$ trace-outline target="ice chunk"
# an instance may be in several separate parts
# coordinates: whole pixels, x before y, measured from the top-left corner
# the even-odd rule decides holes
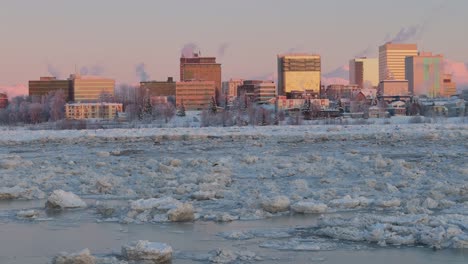
[[[359,206],[361,202],[360,199],[354,199],[350,197],[352,196],[347,195],[340,199],[335,199],[331,201],[330,200],[330,205],[333,207],[349,209],[358,207]]]
[[[185,203],[180,205],[175,208],[168,211],[168,219],[173,222],[186,222],[193,221],[195,217],[194,214],[194,209],[191,203]]]
[[[274,213],[283,212],[288,210],[290,205],[290,201],[288,197],[284,196],[278,196],[271,198],[267,198],[262,201],[262,208],[266,211],[270,213]]]
[[[47,202],[46,203],[46,207],[51,208],[57,209],[68,208],[83,208],[87,206],[85,202],[78,196],[75,194],[71,192],[67,192],[62,190],[54,190],[48,198]]]
[[[68,254],[70,253],[64,252],[60,253],[59,255],[54,258],[52,263],[55,264],[95,264],[95,258],[90,254],[90,250],[89,249],[85,249],[79,252]]]
[[[0,187],[0,200],[4,200],[17,199],[24,191],[24,189],[17,186],[11,188],[5,187]]]
[[[216,192],[212,191],[197,191],[199,192],[195,192],[192,194],[192,198],[196,200],[211,200],[215,198],[216,194]]]
[[[36,218],[39,214],[39,212],[35,210],[24,210],[17,212],[16,216],[20,218]]]
[[[171,197],[162,197],[164,198],[159,198],[141,199],[134,201],[130,202],[130,209],[140,212],[147,210],[154,209],[165,211],[176,208],[182,204],[181,202]]]
[[[172,247],[164,243],[151,242],[144,240],[135,241],[123,246],[121,252],[124,259],[130,261],[138,261],[146,263],[158,264],[161,263],[170,263],[172,259],[172,255],[173,251]]]
[[[328,207],[327,205],[320,203],[319,203],[312,201],[301,201],[296,203],[291,206],[292,211],[296,212],[297,213],[305,213],[303,214],[312,213],[323,213],[327,211]]]

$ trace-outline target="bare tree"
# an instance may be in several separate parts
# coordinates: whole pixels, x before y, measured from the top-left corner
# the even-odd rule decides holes
[[[65,115],[65,110],[66,98],[64,93],[61,89],[55,92],[55,93],[51,98],[49,102],[50,110],[50,119],[53,121],[57,121],[63,119]]]
[[[42,120],[42,115],[41,117],[43,107],[42,106],[40,103],[30,103],[28,111],[30,122],[34,124],[40,123]]]

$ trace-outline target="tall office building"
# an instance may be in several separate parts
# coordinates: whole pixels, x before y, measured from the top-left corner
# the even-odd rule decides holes
[[[287,95],[294,91],[303,92],[307,90],[310,90],[318,94],[320,93],[321,77],[321,59],[320,55],[306,54],[289,54],[285,55],[277,55],[278,71],[278,80],[277,95]]]
[[[386,80],[405,80],[405,57],[418,56],[417,45],[415,44],[398,44],[389,42],[379,47],[379,82]]]
[[[68,78],[72,81],[74,97],[74,101],[79,102],[92,102],[101,100],[104,97],[114,97],[115,80],[94,76],[82,76],[74,74]]]
[[[216,57],[201,57],[197,54],[193,54],[193,57],[189,58],[183,57],[180,58],[180,82],[191,81],[211,81],[215,82],[216,96],[218,99],[221,94],[221,64],[216,63]]]
[[[40,77],[40,80],[30,80],[28,90],[29,96],[36,97],[41,97],[51,92],[59,91],[60,90],[64,92],[67,101],[73,101],[73,95],[72,82],[69,80],[58,80],[54,77]]]
[[[443,72],[444,60],[442,55],[434,55],[431,53],[425,52],[421,52],[416,56],[406,57],[405,62],[405,77],[408,81],[409,91],[412,95],[419,96],[425,95],[432,98],[439,97],[443,91]]]
[[[362,58],[358,58],[350,60],[349,65],[349,78],[350,84],[354,84],[359,86],[361,88],[370,88],[366,86],[378,87],[379,81],[379,69],[378,58],[368,58],[364,57]]]

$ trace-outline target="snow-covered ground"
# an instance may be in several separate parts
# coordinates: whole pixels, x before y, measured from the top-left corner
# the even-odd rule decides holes
[[[0,199],[45,199],[55,190],[63,190],[69,198],[73,192],[87,202],[83,212],[94,212],[95,220],[128,223],[155,224],[174,221],[217,221],[221,222],[262,219],[283,215],[323,214],[318,221],[308,226],[286,229],[281,236],[273,236],[268,240],[259,242],[261,247],[285,250],[331,250],[337,247],[336,239],[353,243],[387,245],[420,245],[437,248],[468,248],[468,124],[453,122],[440,124],[311,125],[298,126],[207,128],[165,128],[57,131],[0,130]],[[14,209],[0,215],[3,219],[21,218],[44,219],[50,217],[42,206],[33,211]],[[257,232],[235,231],[219,235],[225,239],[248,240],[266,236]]]

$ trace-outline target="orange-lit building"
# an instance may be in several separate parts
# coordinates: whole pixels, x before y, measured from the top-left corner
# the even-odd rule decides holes
[[[189,58],[183,57],[180,58],[180,82],[193,81],[213,81],[215,85],[216,97],[217,98],[222,95],[221,86],[221,64],[216,63],[216,57],[201,57],[197,54],[193,54],[193,57]]]
[[[378,94],[381,96],[406,96],[411,95],[409,90],[408,81],[406,80],[385,80],[379,83]]]
[[[0,109],[3,109],[7,107],[8,105],[8,97],[6,93],[0,93]]]
[[[168,81],[150,81],[140,82],[140,88],[145,95],[146,91],[150,97],[159,96],[175,96],[176,92],[176,81],[175,83],[172,77],[168,77]]]
[[[203,110],[208,108],[210,104],[212,99],[216,96],[216,87],[214,81],[187,81],[185,82],[176,82],[176,104],[177,106],[184,104],[186,110]]]
[[[451,74],[444,74],[443,77],[443,88],[441,92],[441,96],[444,97],[449,97],[453,95],[457,94],[457,87],[455,82],[453,82]]]
[[[28,95],[34,97],[39,97],[39,98],[52,92],[62,90],[64,93],[67,101],[74,101],[72,81],[68,80],[58,80],[54,77],[40,77],[40,80],[30,80],[29,82]]]

